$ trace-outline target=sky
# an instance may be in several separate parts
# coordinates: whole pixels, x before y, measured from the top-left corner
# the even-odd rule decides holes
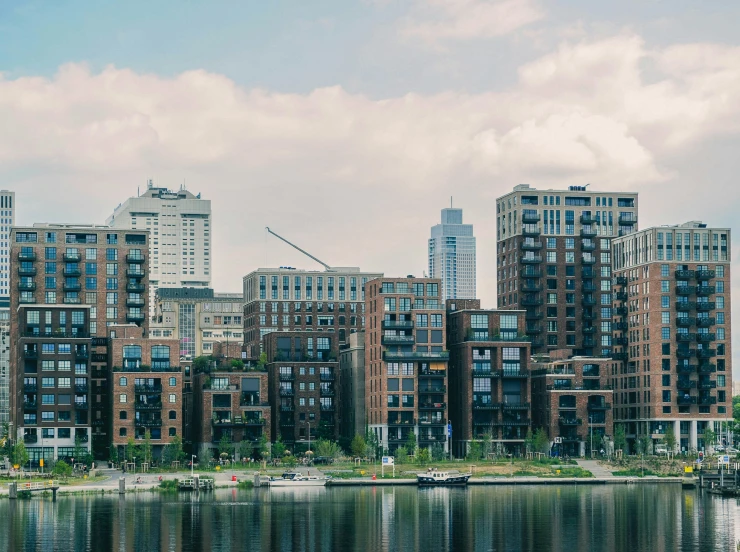
[[[17,191],[18,222],[103,222],[115,207],[153,178],[156,186],[189,189],[213,201],[214,286],[217,291],[241,291],[241,277],[259,266],[321,267],[264,232],[266,225],[332,266],[355,266],[392,275],[421,274],[427,269],[427,238],[451,196],[478,237],[478,293],[486,307],[495,307],[495,198],[522,182],[541,189],[590,184],[590,189],[640,191],[640,227],[702,220],[713,226],[732,226],[739,204],[740,73],[739,2],[710,0],[630,0],[598,2],[582,0],[288,0],[258,1],[134,0],[120,1],[0,1],[0,187]],[[740,272],[733,267],[733,294],[737,299]]]

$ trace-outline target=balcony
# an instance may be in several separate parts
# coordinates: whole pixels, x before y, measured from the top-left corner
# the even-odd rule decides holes
[[[618,224],[624,226],[633,225],[637,223],[637,215],[630,213],[628,214],[620,214],[618,218]]]
[[[716,396],[706,395],[700,395],[700,396],[697,401],[699,405],[713,405],[717,404],[717,398]]]
[[[716,286],[700,286],[696,287],[696,294],[699,296],[707,296],[712,295],[716,293]]]
[[[716,350],[714,349],[697,349],[696,351],[696,355],[698,358],[705,359],[711,358],[716,356]]]
[[[715,278],[715,271],[713,270],[698,270],[695,272],[695,276],[697,280],[707,280]]]
[[[536,212],[532,213],[523,212],[522,215],[522,224],[534,224],[538,223],[541,219],[540,215]]]
[[[413,418],[404,419],[402,418],[389,418],[388,423],[389,426],[407,426],[416,425],[416,420]]]
[[[79,401],[74,402],[74,408],[78,410],[88,410],[89,408],[89,404],[85,401]]]
[[[542,271],[538,268],[531,266],[527,266],[520,272],[520,276],[524,278],[540,278],[542,275]]]
[[[630,328],[627,322],[616,322],[612,324],[612,329],[615,330],[626,331]]]
[[[136,307],[141,308],[145,306],[145,300],[141,298],[127,298],[126,302],[126,306],[129,307]]]
[[[595,273],[592,267],[584,267],[582,270],[581,276],[583,280],[592,279],[596,277]]]
[[[87,393],[88,391],[88,385],[86,384],[75,384],[75,392],[80,393]]]
[[[526,225],[522,227],[522,235],[529,237],[539,237],[541,233],[539,226],[533,225],[528,226]]]
[[[18,260],[21,261],[32,261],[32,262],[37,260],[37,256],[35,251],[20,251],[18,254]]]
[[[542,249],[543,245],[541,241],[533,241],[529,242],[525,241],[521,243],[520,248],[525,251],[534,251]]]
[[[713,310],[717,307],[715,302],[697,302],[696,305],[696,310],[702,312]]]
[[[695,353],[695,349],[678,349],[676,352],[676,356],[679,358],[685,359],[693,357]]]
[[[381,343],[384,345],[396,345],[403,344],[414,345],[415,340],[413,335],[403,336],[398,335],[394,336],[386,335],[381,336]]]
[[[291,412],[295,410],[295,406],[291,404],[292,405],[281,404],[280,406],[280,410],[283,412]]]
[[[582,305],[585,307],[592,307],[596,305],[596,302],[594,298],[590,297],[584,297],[582,301]]]
[[[126,255],[126,259],[127,263],[132,264],[143,264],[145,261],[145,256],[140,254],[134,254],[130,253]]]
[[[618,285],[622,286],[627,285],[628,282],[628,278],[624,276],[617,276],[616,279],[616,285]]]
[[[686,296],[696,293],[696,287],[694,286],[677,286],[676,289],[676,293],[677,295]]]
[[[64,282],[63,287],[64,291],[80,291],[82,288],[80,283],[78,282]]]
[[[419,377],[444,377],[446,374],[446,370],[421,369],[419,372]]]
[[[580,233],[581,237],[586,238],[593,238],[597,236],[597,233],[595,229],[591,228],[581,228]]]
[[[528,264],[534,264],[541,263],[542,261],[542,256],[536,255],[531,255],[527,256],[522,256],[520,259],[521,263]]]
[[[697,403],[697,397],[691,396],[687,393],[686,394],[677,396],[677,405],[682,406],[692,405]]]
[[[73,267],[64,267],[63,272],[64,276],[69,277],[77,277],[81,276],[81,270],[77,267],[71,268]]]
[[[525,378],[529,377],[529,372],[526,370],[501,369],[503,370],[497,370],[497,376],[505,378]]]
[[[689,327],[695,324],[695,319],[691,317],[677,317],[675,320],[677,326],[682,327]]]
[[[500,405],[502,409],[506,411],[519,410],[528,410],[530,407],[530,403],[526,402],[505,402]]]
[[[595,333],[597,327],[593,326],[582,327],[582,333],[587,335],[591,335]]]
[[[628,308],[626,307],[618,307],[614,309],[615,314],[619,316],[627,316],[629,312]]]
[[[289,397],[294,395],[294,390],[291,388],[281,388],[279,394],[284,397]]]
[[[77,252],[78,253],[72,252],[68,252],[70,253],[64,253],[63,256],[63,260],[66,262],[74,263],[75,262],[80,262],[81,258],[80,254]]]
[[[579,218],[581,224],[584,225],[591,225],[595,223],[596,219],[594,215],[590,214],[582,213]]]
[[[600,403],[595,402],[591,403],[588,403],[587,408],[590,411],[595,411],[610,410],[611,408],[611,404],[609,403]]]
[[[615,299],[619,301],[627,301],[629,298],[629,294],[626,292],[622,291],[614,293]]]
[[[596,263],[596,257],[592,256],[590,256],[582,255],[581,260],[582,264],[587,265],[592,265]]]
[[[616,352],[611,354],[611,358],[616,361],[628,361],[629,357],[628,353],[624,352]]]
[[[676,341],[681,342],[691,342],[695,341],[696,337],[696,335],[695,334],[683,333],[678,333],[676,336]]]
[[[582,419],[580,419],[560,417],[559,420],[559,425],[567,427],[571,427],[578,426],[582,425]]]
[[[520,303],[523,306],[540,306],[543,304],[543,300],[541,298],[533,297],[528,297],[524,296],[526,297],[521,298]]]
[[[33,410],[37,409],[38,405],[37,401],[35,400],[24,400],[23,403],[23,408],[26,409]]]
[[[323,404],[323,402],[320,406],[320,410],[323,412],[330,412],[335,410],[335,405],[333,404]]]
[[[135,422],[135,426],[140,427],[154,427],[154,428],[162,426],[162,419],[148,419],[144,420],[138,419]]]
[[[528,320],[539,320],[543,318],[543,314],[541,311],[531,310],[527,310],[525,315],[525,319]]]
[[[438,360],[445,361],[449,359],[449,352],[431,352],[407,351],[399,352],[383,351],[383,360],[388,361],[393,361],[397,360],[401,361],[406,360],[415,360],[419,361],[430,360]]]
[[[613,344],[616,345],[621,346],[625,346],[629,345],[629,340],[627,337],[621,336],[623,337],[617,337],[612,340]]]
[[[446,386],[442,385],[436,385],[432,386],[420,386],[418,390],[419,394],[438,394],[446,392]],[[428,380],[424,383],[437,383],[432,380]]]
[[[444,410],[446,407],[446,403],[442,402],[431,402],[427,403],[420,403],[418,407],[420,410]]]
[[[696,306],[696,302],[682,301],[677,301],[675,305],[675,307],[677,311],[686,312],[692,310],[694,310]]]
[[[686,280],[691,279],[695,277],[695,272],[692,270],[676,270],[675,273],[675,278],[681,280]]]
[[[500,408],[500,404],[488,402],[482,401],[476,401],[474,400],[472,404],[474,410],[496,410]]]
[[[382,328],[386,328],[391,329],[395,328],[410,329],[414,327],[413,321],[402,321],[386,320],[382,320]]]
[[[140,384],[135,386],[135,392],[140,393],[162,393],[162,384]]]
[[[335,393],[334,389],[321,387],[320,390],[320,396],[322,396],[331,397],[335,395]]]
[[[582,319],[585,321],[592,321],[596,319],[595,315],[590,310],[584,310],[582,314]]]
[[[37,269],[34,267],[27,267],[19,266],[18,270],[18,274],[21,276],[35,276],[37,273]]]
[[[141,293],[145,292],[146,290],[146,286],[140,283],[131,282],[127,284],[126,289],[128,292]]]
[[[332,373],[321,373],[320,376],[320,381],[326,381],[330,382],[335,380],[335,375]]]
[[[524,293],[538,293],[542,291],[542,284],[526,283],[526,282],[521,286],[520,291]]]
[[[133,269],[126,269],[126,274],[128,278],[136,279],[140,279],[145,277],[145,273],[143,270]]]
[[[136,410],[145,410],[149,411],[156,410],[162,410],[162,402],[149,403],[145,403],[136,401],[134,405]]]
[[[680,364],[676,366],[676,369],[679,374],[688,374],[693,373],[696,371],[697,367],[696,365],[684,364]]]
[[[23,354],[25,359],[37,359],[38,357],[38,350],[36,349],[24,349]]]
[[[716,389],[717,385],[717,381],[712,381],[708,380],[706,381],[699,381],[698,384],[698,388],[701,389]]]
[[[699,342],[708,342],[715,341],[716,337],[716,334],[712,333],[700,333],[696,335],[696,340]]]
[[[706,363],[701,363],[698,367],[698,373],[701,374],[707,374],[716,373],[716,365],[711,363],[705,362]]]
[[[36,289],[36,283],[34,282],[19,282],[18,285],[18,289],[21,291],[35,291]]]
[[[697,382],[693,380],[683,379],[679,378],[677,382],[676,387],[678,390],[682,390],[695,389],[697,385]]]
[[[38,388],[37,389],[37,384],[33,383],[35,384],[24,383],[23,389],[25,393],[36,393]]]
[[[596,244],[592,243],[588,243],[584,241],[581,242],[581,247],[582,251],[585,251],[590,252],[595,250],[596,248]]]
[[[279,381],[289,382],[290,381],[294,381],[295,379],[295,374],[291,373],[280,373],[279,376]]]
[[[135,313],[127,312],[126,318],[128,322],[139,323],[143,322],[145,319],[145,315],[142,313]]]

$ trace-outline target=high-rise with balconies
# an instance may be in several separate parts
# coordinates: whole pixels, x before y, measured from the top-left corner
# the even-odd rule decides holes
[[[448,451],[447,425],[449,420],[447,384],[447,369],[449,353],[446,349],[446,315],[438,279],[416,278],[410,276],[406,278],[379,278],[366,283],[365,374],[365,389],[367,422],[370,431],[374,433],[382,447],[392,452],[406,443],[410,432],[414,433],[418,446],[428,448],[436,446]]]
[[[732,418],[732,378],[730,270],[731,254],[730,229],[713,228],[697,221],[683,224],[650,228],[613,240],[615,295],[614,358],[623,361],[623,369],[613,377],[615,410],[614,420],[625,424],[628,440],[633,443],[639,437],[648,436],[654,441],[664,438],[669,426],[673,431],[678,446],[687,452],[712,446],[704,438],[705,429],[710,429],[721,435]]]
[[[30,395],[24,395],[24,378],[44,378],[44,372],[74,370],[68,374],[75,380],[89,380],[89,403],[85,401],[85,416],[79,415],[80,427],[92,428],[92,443],[98,454],[104,454],[108,439],[107,406],[109,398],[108,378],[107,327],[114,324],[135,324],[142,327],[145,337],[148,333],[147,298],[148,271],[147,256],[149,234],[148,230],[120,230],[90,225],[38,224],[32,227],[13,227],[10,240],[11,268],[10,318],[11,372],[10,409],[19,439],[40,426],[29,423],[27,404],[37,404],[36,422],[54,414],[61,394],[65,401],[70,393],[67,387],[60,387],[55,376],[49,375],[47,379],[55,382]],[[36,356],[27,356],[28,344],[22,339],[34,339]],[[32,459],[40,460],[41,448],[31,451]],[[77,347],[79,339],[88,339],[84,347]]]
[[[556,349],[571,349],[578,355],[609,356],[612,351],[612,291],[611,240],[632,233],[637,229],[637,193],[626,193],[590,191],[584,186],[572,186],[565,190],[538,190],[524,183],[497,200],[497,285],[498,307],[504,309],[525,309],[526,331],[532,340],[532,353],[538,353]]]
[[[150,231],[149,255],[151,271],[148,290],[150,310],[149,316],[155,316],[154,310],[156,291],[160,288],[180,288],[185,287],[206,288],[210,287],[213,263],[211,202],[182,188],[176,191],[154,186],[150,179],[146,192],[136,197],[132,197],[116,207],[112,215],[107,218],[106,224],[115,228],[143,229]]]
[[[476,297],[476,240],[473,234],[473,226],[469,224],[463,224],[463,209],[451,208],[442,209],[441,223],[431,227],[431,237],[428,243],[429,277],[441,279],[443,299],[472,299]]]

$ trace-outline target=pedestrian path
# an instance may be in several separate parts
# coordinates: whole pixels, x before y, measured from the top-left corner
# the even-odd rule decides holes
[[[616,477],[608,470],[602,466],[595,460],[577,460],[577,464],[582,468],[592,473],[595,478],[604,479],[612,478]]]

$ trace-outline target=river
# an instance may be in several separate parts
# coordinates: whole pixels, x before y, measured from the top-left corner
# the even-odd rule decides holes
[[[621,551],[731,551],[740,537],[740,507],[737,500],[719,498],[670,484],[636,485],[522,486],[472,486],[466,489],[418,489],[414,487],[353,487],[306,489],[219,490],[211,493],[191,494],[130,493],[122,497],[115,495],[58,497],[57,503],[39,496],[28,500],[0,500],[0,551],[226,551],[407,551],[431,552],[436,551]]]

